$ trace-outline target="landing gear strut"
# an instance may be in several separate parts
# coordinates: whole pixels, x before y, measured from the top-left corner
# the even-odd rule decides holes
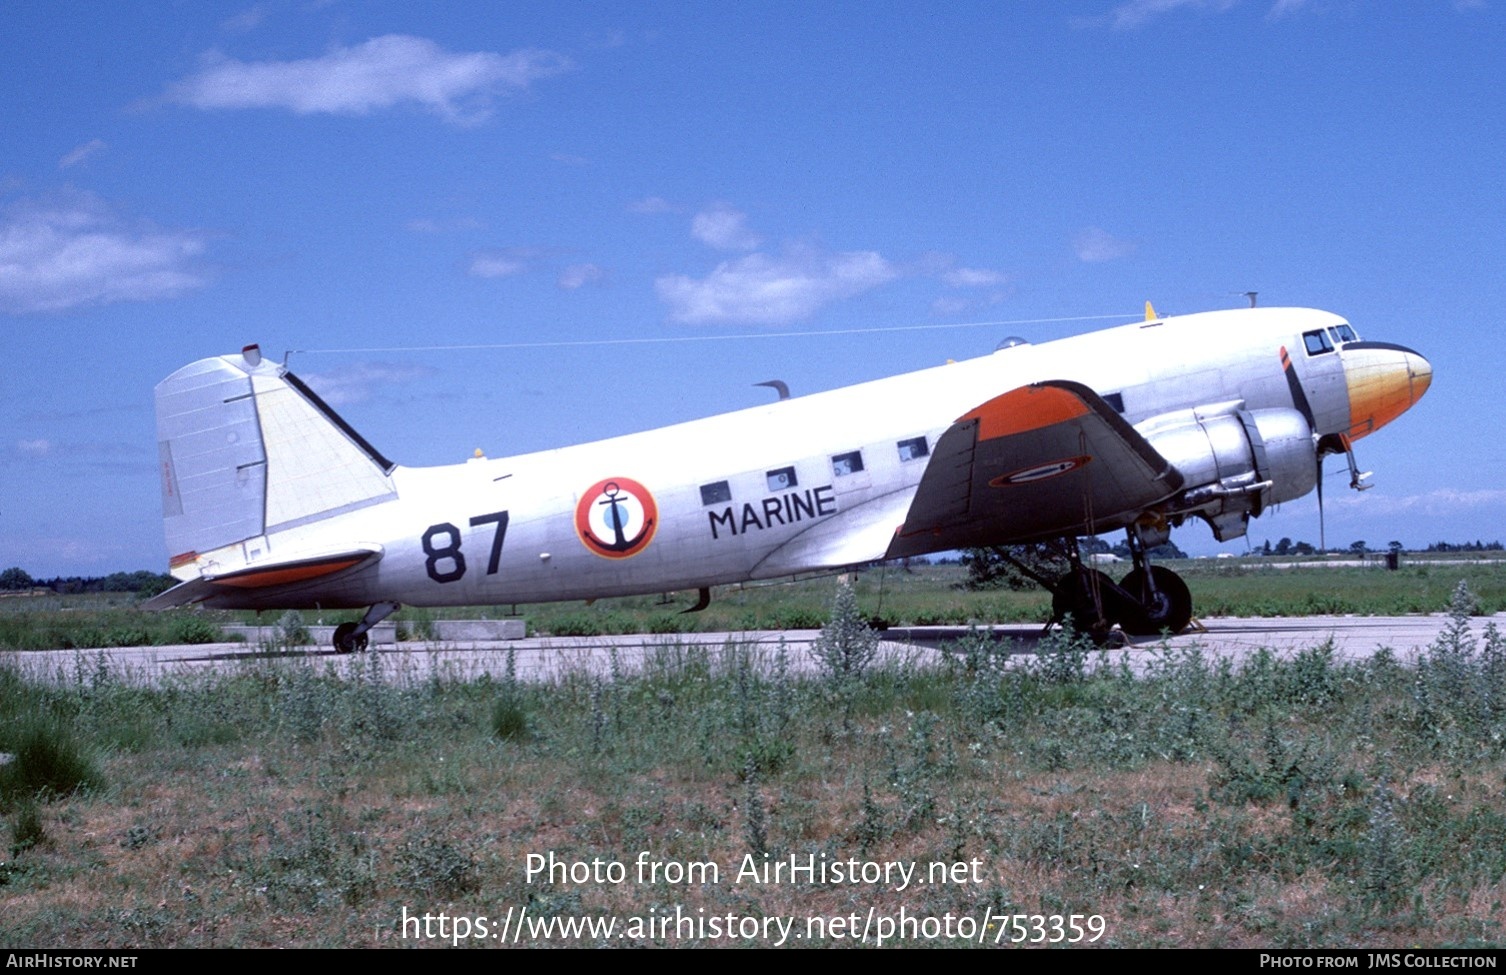
[[[1127,529],[1128,542],[1135,568],[1116,585],[1105,572],[1084,566],[1075,536],[1065,538],[1056,546],[1068,559],[1071,568],[1056,580],[1047,579],[1017,560],[1010,559],[1020,569],[1050,590],[1053,595],[1053,614],[1047,628],[1071,619],[1075,628],[1100,645],[1106,642],[1113,627],[1117,625],[1125,634],[1133,636],[1153,636],[1163,632],[1180,633],[1192,619],[1192,599],[1186,583],[1174,572],[1164,567],[1150,565],[1141,528],[1133,525]]]
[[[1110,632],[1122,614],[1121,601],[1116,592],[1117,588],[1109,576],[1100,570],[1090,569],[1082,564],[1076,538],[1071,538],[1065,547],[1072,567],[1051,586],[1053,595],[1052,618],[1046,626],[1069,623],[1077,631],[1089,637],[1095,645],[1104,645],[1108,640]]]
[[[368,631],[401,607],[397,602],[381,602],[372,606],[358,623],[347,622],[339,625],[333,635],[333,646],[336,651],[342,654],[366,650],[369,644]]]
[[[1069,619],[1072,627],[1090,638],[1095,645],[1105,645],[1118,616],[1114,611],[1112,592],[1115,583],[1103,572],[1079,567],[1061,577],[1057,582],[1053,597],[1053,616],[1047,627],[1060,623],[1066,625]]]
[[[1190,623],[1192,616],[1192,601],[1190,591],[1180,576],[1163,566],[1150,566],[1144,540],[1137,526],[1132,525],[1125,531],[1135,568],[1120,582],[1120,588],[1128,595],[1127,611],[1119,620],[1122,629],[1128,634],[1136,636],[1153,636],[1162,632],[1179,633]]]

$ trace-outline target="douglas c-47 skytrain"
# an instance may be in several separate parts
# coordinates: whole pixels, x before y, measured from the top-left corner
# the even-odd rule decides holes
[[[1144,556],[1189,517],[1203,518],[1220,541],[1241,537],[1250,518],[1319,487],[1323,457],[1346,454],[1353,488],[1364,487],[1352,444],[1411,408],[1431,384],[1431,364],[1405,346],[1364,340],[1337,314],[1298,308],[1252,308],[1160,318],[1148,307],[1145,321],[1042,344],[1008,343],[987,356],[607,440],[506,458],[413,469],[389,461],[283,366],[263,359],[256,347],[186,365],[156,387],[161,481],[171,572],[181,583],[147,603],[152,609],[199,603],[219,608],[369,608],[363,619],[336,631],[337,650],[363,648],[370,628],[401,606],[513,604],[697,589],[703,607],[712,586],[957,549],[1056,540],[1073,567],[1050,585],[1059,615],[1101,635],[1115,624],[1132,635],[1182,630],[1192,618],[1192,599],[1180,577]],[[1077,559],[1077,536],[1126,530],[1134,566],[1118,583]]]

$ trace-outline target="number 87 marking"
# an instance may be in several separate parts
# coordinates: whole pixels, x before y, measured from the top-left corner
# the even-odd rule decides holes
[[[439,583],[457,582],[466,573],[465,557],[461,554],[461,532],[451,523],[440,523],[429,527],[424,533],[421,540],[422,548],[426,555],[425,568],[430,578]],[[496,525],[491,547],[486,575],[497,574],[509,519],[507,510],[469,518],[469,524],[472,528],[490,524]],[[435,538],[441,535],[449,536],[446,544],[435,546]],[[442,571],[439,567],[439,562],[450,561],[452,568]]]

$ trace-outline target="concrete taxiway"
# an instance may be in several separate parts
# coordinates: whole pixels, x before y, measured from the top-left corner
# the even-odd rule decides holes
[[[241,642],[178,646],[14,652],[0,657],[29,675],[67,681],[86,680],[101,667],[114,678],[151,683],[170,678],[312,662],[340,674],[379,666],[383,674],[399,679],[503,677],[510,657],[519,680],[557,680],[584,673],[607,674],[635,669],[677,666],[696,654],[714,659],[732,651],[749,653],[755,660],[772,667],[783,646],[788,667],[795,672],[814,670],[810,647],[820,635],[818,629],[585,637],[537,637],[500,641],[375,642],[373,653],[340,656],[327,647],[278,648]],[[1358,659],[1386,646],[1404,661],[1436,641],[1450,620],[1445,614],[1388,617],[1334,616],[1206,619],[1182,636],[1144,639],[1104,651],[1114,661],[1141,668],[1165,654],[1197,649],[1207,655],[1238,660],[1264,647],[1284,657],[1329,642],[1338,660]],[[975,631],[960,627],[911,627],[891,629],[880,635],[883,659],[923,664],[940,661]],[[1006,625],[986,629],[998,651],[1023,658],[1038,651],[1042,637],[1040,625]],[[1506,614],[1471,619],[1472,636],[1482,642],[1489,622],[1506,629]]]

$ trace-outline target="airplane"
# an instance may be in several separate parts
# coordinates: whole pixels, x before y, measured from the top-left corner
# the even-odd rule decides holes
[[[1041,580],[1054,594],[1054,613],[1101,639],[1113,626],[1132,636],[1182,631],[1192,620],[1193,602],[1184,580],[1145,555],[1191,517],[1205,521],[1220,542],[1242,537],[1250,519],[1318,488],[1325,456],[1345,454],[1355,489],[1367,487],[1352,446],[1414,405],[1432,383],[1430,362],[1406,346],[1362,339],[1343,317],[1317,309],[1253,307],[1161,318],[1147,301],[1145,320],[1039,344],[1007,338],[992,354],[797,398],[774,380],[780,399],[751,408],[576,446],[434,467],[407,467],[391,462],[283,365],[266,360],[256,345],[184,366],[155,387],[160,471],[170,571],[179,583],[145,604],[154,610],[192,604],[229,609],[367,609],[362,619],[335,630],[336,651],[365,649],[369,629],[402,606],[499,605],[695,590],[704,609],[712,587],[953,550],[1052,541],[1070,558],[1066,575]],[[1077,538],[1125,530],[1134,568],[1117,583],[1079,558]]]

